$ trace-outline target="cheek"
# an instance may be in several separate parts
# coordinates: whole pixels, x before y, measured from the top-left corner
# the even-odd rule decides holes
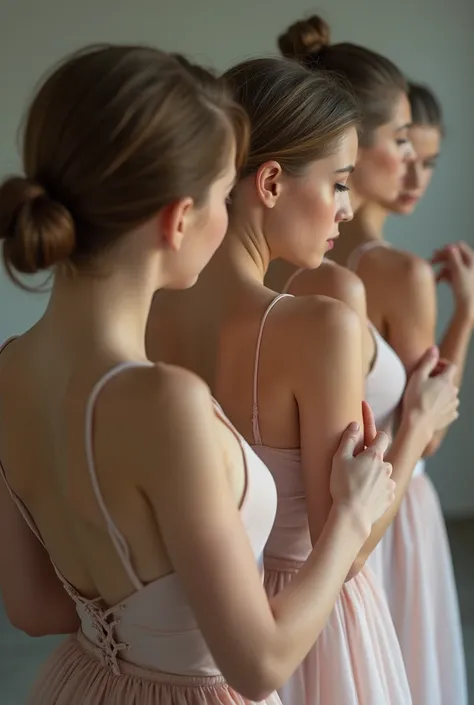
[[[426,191],[427,190],[433,176],[433,171],[431,170],[427,170],[423,172],[423,173],[421,181],[421,194],[424,195]]]
[[[388,148],[375,151],[373,159],[374,159],[374,169],[379,177],[385,176],[392,177],[399,177],[401,172],[405,172],[403,156],[397,148],[391,149]]]

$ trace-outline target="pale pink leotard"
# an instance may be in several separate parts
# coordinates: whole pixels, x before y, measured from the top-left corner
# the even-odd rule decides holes
[[[228,686],[216,665],[197,624],[178,575],[173,573],[144,585],[136,574],[128,545],[107,508],[95,467],[93,449],[94,404],[105,384],[118,374],[138,365],[126,363],[110,370],[95,386],[88,400],[85,429],[85,441],[90,479],[108,531],[121,562],[135,589],[131,595],[114,607],[107,607],[100,598],[94,600],[84,599],[56,568],[58,577],[75,604],[81,623],[80,630],[57,649],[43,667],[29,700],[30,705],[242,705],[248,702]],[[276,505],[276,490],[271,474],[226,418],[216,403],[216,413],[235,435],[241,446],[246,468],[246,489],[239,511],[256,560],[261,566],[263,550],[274,520]],[[47,551],[33,518],[20,498],[10,489],[11,494],[26,522]],[[270,705],[280,705],[275,693],[266,700]],[[0,466],[0,473],[9,488],[7,469]]]
[[[458,602],[449,545],[439,500],[430,479],[424,472],[425,462],[420,459],[396,517],[369,560],[384,588],[403,654],[413,699],[414,705],[467,705],[468,699],[463,644]],[[377,424],[386,422],[397,407],[402,390],[401,361],[380,335],[376,333],[377,356],[375,366],[367,378],[366,399],[372,406]],[[391,247],[385,241],[370,241],[354,249],[348,261],[348,267],[356,272],[361,257],[368,251],[378,247]]]
[[[398,642],[382,590],[367,566],[354,578],[345,584],[327,624],[313,648],[289,681],[279,692],[283,705],[408,705],[412,703]],[[275,523],[267,543],[264,557],[266,590],[270,596],[277,594],[293,577],[312,550],[309,528],[300,449],[282,449],[265,446],[262,441],[259,424],[258,383],[260,348],[266,320],[272,309],[286,293],[274,298],[263,317],[257,341],[254,378],[253,423],[254,449],[274,475],[278,493],[278,505]]]

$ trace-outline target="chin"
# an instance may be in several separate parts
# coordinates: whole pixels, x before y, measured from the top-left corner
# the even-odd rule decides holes
[[[393,214],[405,216],[411,215],[416,209],[416,205],[410,205],[397,202],[394,204],[392,204],[391,211]]]

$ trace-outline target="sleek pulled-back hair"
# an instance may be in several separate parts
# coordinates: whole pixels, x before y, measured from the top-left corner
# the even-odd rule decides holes
[[[445,132],[442,109],[438,100],[430,88],[423,85],[410,82],[408,95],[411,107],[412,117],[412,124],[416,126],[426,126],[438,128],[443,136]]]
[[[243,177],[256,171],[263,162],[270,160],[277,160],[285,172],[291,175],[299,175],[312,162],[333,153],[345,132],[351,127],[357,127],[359,115],[355,98],[342,82],[328,73],[311,71],[295,62],[277,58],[262,58],[242,62],[225,73],[224,77],[235,101],[244,108],[249,117],[251,130],[249,152],[241,173]]]
[[[244,161],[248,136],[248,122],[243,110],[229,96],[223,81],[180,57],[147,47],[108,45],[88,48],[72,55],[56,68],[39,90],[28,112],[23,143],[23,175],[9,178],[0,186],[0,238],[3,242],[3,259],[8,272],[18,282],[16,273],[33,273],[62,263],[78,268],[88,263],[123,236],[148,220],[164,206],[186,196],[192,197],[197,207],[204,202],[211,184],[227,166],[233,143],[237,143],[237,165]]]
[[[296,60],[311,69],[325,69],[338,74],[347,81],[358,100],[361,112],[360,141],[363,146],[370,145],[374,130],[390,121],[395,103],[401,92],[407,92],[407,84],[403,75],[393,62],[377,53],[353,43],[340,43],[332,45],[330,41],[330,28],[324,20],[317,16],[312,16],[307,19],[298,21],[289,27],[278,39],[278,45],[283,55]]]

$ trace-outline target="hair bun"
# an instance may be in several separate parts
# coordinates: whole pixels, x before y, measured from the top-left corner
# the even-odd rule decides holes
[[[315,14],[307,19],[298,21],[289,27],[278,39],[278,46],[284,57],[297,59],[308,54],[313,54],[319,52],[330,44],[330,30],[329,26],[323,19]]]
[[[75,245],[75,226],[72,216],[62,204],[50,198],[44,188],[36,182],[20,177],[13,177],[6,180],[0,187],[0,238],[3,242],[3,256],[7,270],[11,273],[12,269],[29,274],[44,270],[67,260],[73,252]]]

